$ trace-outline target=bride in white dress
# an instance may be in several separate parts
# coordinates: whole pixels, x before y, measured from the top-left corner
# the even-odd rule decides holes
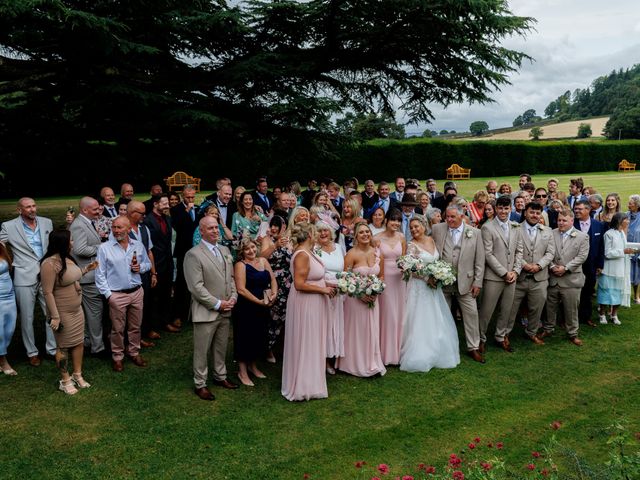
[[[403,335],[400,359],[400,370],[415,372],[426,372],[433,368],[455,368],[460,362],[458,335],[454,320],[441,288],[434,289],[428,286],[425,280],[417,278],[411,278],[408,283],[407,299],[403,327]],[[425,234],[429,224],[423,216],[417,216],[410,221],[410,231],[413,238],[408,245],[407,254],[422,258],[427,263],[432,263],[440,258],[433,239]]]

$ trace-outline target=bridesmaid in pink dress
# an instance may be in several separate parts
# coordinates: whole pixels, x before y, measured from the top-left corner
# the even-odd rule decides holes
[[[329,299],[336,295],[336,289],[325,285],[325,268],[312,252],[315,240],[315,227],[304,221],[293,226],[290,233],[291,240],[296,248],[291,259],[291,269],[293,281],[288,298],[285,325],[282,384],[281,393],[287,400],[298,401],[316,398],[326,398],[328,395],[325,372],[326,338],[327,320],[329,309]]]
[[[369,377],[377,374],[384,375],[386,370],[380,354],[380,316],[379,303],[376,298],[364,297],[360,298],[345,297],[344,306],[344,357],[338,358],[336,362],[336,368],[352,375],[362,377]],[[351,271],[368,275],[372,274],[384,278],[384,264],[378,249],[372,246],[372,236],[370,228],[365,222],[356,224],[354,232],[354,246],[347,254],[345,258],[345,271]],[[367,303],[373,300],[376,304],[371,309]]]
[[[384,259],[384,267],[386,288],[379,298],[380,310],[380,346],[383,365],[399,365],[402,336],[402,331],[406,297],[406,284],[402,279],[402,273],[395,263],[398,257],[405,254],[407,246],[405,236],[399,231],[402,224],[402,213],[396,209],[390,209],[387,215],[386,230],[375,236]]]

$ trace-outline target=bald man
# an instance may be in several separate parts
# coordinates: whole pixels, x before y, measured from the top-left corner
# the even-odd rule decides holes
[[[102,244],[102,239],[96,228],[96,221],[100,214],[100,207],[97,200],[88,196],[82,198],[79,203],[79,214],[70,227],[73,243],[71,254],[81,268],[87,266],[97,258],[98,247]],[[81,278],[80,283],[82,290],[82,305],[86,323],[85,332],[85,347],[89,348],[92,354],[97,355],[105,350],[102,322],[103,312],[103,302],[102,297],[95,284],[95,271],[90,271]]]
[[[151,263],[143,244],[129,237],[131,226],[128,218],[120,216],[115,219],[112,224],[112,235],[107,242],[101,244],[98,251],[98,260],[99,264],[95,274],[96,285],[101,294],[107,298],[112,326],[110,337],[113,365],[113,371],[122,372],[124,368],[123,361],[126,354],[136,366],[144,367],[148,364],[139,354],[140,349],[143,302],[144,295],[141,275],[151,270]],[[125,328],[127,333],[128,342],[125,348]]]
[[[20,317],[21,330],[23,342],[29,358],[29,363],[33,366],[39,366],[41,362],[38,349],[35,344],[35,338],[33,324],[36,298],[38,300],[45,317],[47,312],[44,298],[39,279],[40,267],[40,261],[47,250],[49,235],[53,228],[51,220],[37,215],[37,204],[32,198],[24,197],[19,200],[17,205],[18,217],[12,220],[4,222],[0,231],[0,241],[6,245],[10,246],[13,257],[14,275],[14,289]],[[46,337],[46,350],[49,355],[56,355],[56,344],[51,327],[47,323],[45,327]]]

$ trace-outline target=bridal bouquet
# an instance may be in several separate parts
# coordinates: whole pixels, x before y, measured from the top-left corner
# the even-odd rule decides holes
[[[402,272],[404,281],[408,281],[411,277],[424,278],[428,276],[427,265],[421,258],[411,255],[405,255],[398,257],[396,264]]]
[[[452,265],[444,261],[439,260],[426,265],[426,271],[429,278],[428,285],[433,288],[452,285],[456,282],[457,278],[455,270]]]
[[[366,296],[376,296],[382,293],[386,286],[382,280],[375,275],[364,275],[354,272],[340,272],[336,274],[338,292],[352,297],[359,298]],[[374,308],[374,303],[369,301],[368,306]]]

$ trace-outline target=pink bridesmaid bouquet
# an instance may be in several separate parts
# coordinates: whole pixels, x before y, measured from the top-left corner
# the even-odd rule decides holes
[[[340,294],[345,294],[351,297],[360,298],[367,296],[371,296],[375,297],[383,292],[386,286],[384,282],[380,278],[375,275],[364,275],[354,272],[340,272],[336,274],[337,282],[337,289]],[[368,302],[368,307],[373,308],[375,304],[374,302]]]
[[[428,276],[427,265],[421,258],[411,255],[404,255],[399,257],[396,262],[398,268],[402,271],[403,279],[406,283],[411,277],[424,279]]]

